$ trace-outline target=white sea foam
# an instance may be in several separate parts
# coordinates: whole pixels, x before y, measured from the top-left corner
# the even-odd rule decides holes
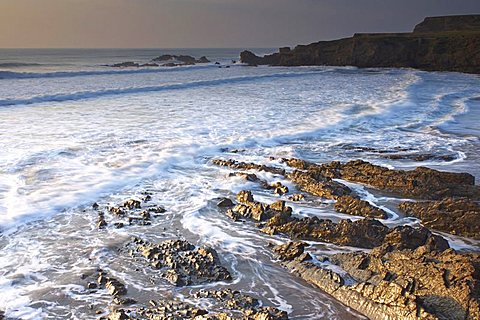
[[[300,157],[318,162],[362,158],[391,168],[423,165],[457,169],[467,167],[472,174],[479,174],[478,162],[472,161],[472,151],[478,151],[478,138],[436,130],[438,125],[446,126],[459,115],[473,111],[465,106],[480,96],[479,79],[469,75],[429,73],[415,71],[326,67],[279,68],[249,68],[236,64],[227,69],[211,65],[169,69],[114,70],[90,65],[76,69],[74,63],[71,67],[35,70],[44,66],[23,66],[0,73],[0,233],[0,291],[0,309],[5,309],[8,317],[31,319],[67,313],[65,302],[52,306],[47,301],[39,306],[38,290],[49,290],[75,302],[82,301],[81,286],[71,274],[78,275],[93,268],[102,267],[125,281],[133,289],[140,290],[142,282],[122,268],[112,252],[132,234],[160,239],[158,231],[146,231],[130,226],[123,230],[110,227],[98,233],[94,227],[96,217],[84,209],[96,200],[114,205],[143,190],[154,189],[154,198],[169,210],[151,227],[161,226],[168,236],[184,236],[199,244],[209,245],[218,250],[236,279],[228,285],[241,287],[300,318],[314,314],[333,319],[342,309],[326,296],[314,296],[313,290],[271,263],[271,254],[264,248],[268,242],[281,243],[286,240],[280,236],[269,237],[258,232],[251,223],[237,224],[220,215],[213,199],[224,196],[232,197],[242,189],[252,189],[257,200],[268,203],[284,198],[267,192],[254,183],[226,176],[229,170],[214,167],[208,162],[212,158],[233,158],[287,168],[279,160],[270,161],[267,157]],[[434,160],[417,163],[379,158],[377,153],[350,151],[341,147],[347,144],[382,150],[400,148],[421,152],[457,155],[453,161],[445,162]],[[386,224],[418,224],[417,220],[400,219],[384,203],[402,200],[376,196],[359,184],[348,184],[366,200],[390,213]],[[310,204],[290,203],[296,215],[357,219],[331,211],[331,202]],[[269,183],[280,181],[295,192],[295,186],[280,176],[254,172]],[[477,249],[478,245],[454,237],[448,239],[455,248]],[[328,253],[354,250],[328,244],[311,243]],[[159,285],[142,289],[156,294],[167,287]],[[82,318],[83,310],[72,307],[70,317]],[[109,299],[104,292],[98,291],[98,303]],[[295,299],[305,310],[297,310],[289,299]],[[293,294],[286,298],[285,289]]]

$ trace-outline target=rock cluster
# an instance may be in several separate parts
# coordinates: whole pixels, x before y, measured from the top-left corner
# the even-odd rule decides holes
[[[198,291],[190,296],[191,299],[200,300],[207,300],[214,305],[218,305],[218,309],[229,311],[215,313],[196,307],[189,303],[176,300],[172,300],[150,301],[150,305],[141,307],[126,309],[117,309],[112,311],[108,316],[108,320],[115,320],[119,319],[124,320],[148,319],[155,320],[189,319],[204,320],[231,320],[235,319],[248,320],[288,320],[287,313],[272,307],[262,307],[257,299],[237,291],[233,291],[229,289],[223,290],[218,290]]]
[[[151,62],[142,64],[132,61],[128,61],[109,65],[110,67],[123,68],[128,68],[151,67],[160,67],[158,66],[166,67],[181,66],[190,65],[194,65],[197,63],[209,63],[210,61],[204,56],[198,59],[188,55],[172,55],[166,54],[168,55],[162,55],[151,60]],[[164,62],[160,66],[157,62]]]
[[[151,221],[154,216],[166,212],[164,207],[156,205],[148,205],[144,208],[142,208],[142,201],[134,199],[130,199],[118,206],[106,207],[105,211],[100,210],[100,206],[95,202],[91,207],[98,212],[98,217],[96,225],[98,229],[105,229],[108,225],[105,214],[106,213],[110,214],[112,220],[117,220],[112,224],[116,228],[123,228],[127,222],[128,225],[151,225]],[[143,200],[145,203],[151,200],[148,194]]]
[[[201,247],[197,248],[192,244],[184,240],[167,240],[157,244],[148,242],[136,237],[126,246],[132,249],[130,252],[133,257],[140,255],[151,267],[160,271],[162,277],[175,286],[186,286],[228,280],[232,279],[230,272],[222,266],[215,250],[207,247]]]
[[[433,250],[426,245],[413,250],[374,249],[371,253],[358,252],[334,255],[323,260],[340,266],[347,274],[340,274],[313,262],[311,256],[304,252],[305,244],[296,242],[278,246],[273,249],[278,257],[289,270],[328,293],[348,306],[359,311],[373,319],[480,319],[479,301],[480,259],[479,254],[460,254],[451,249],[442,252]]]
[[[230,217],[235,220],[239,220],[241,217],[251,219],[258,222],[264,221],[273,217],[280,214],[283,215],[290,216],[292,211],[290,207],[286,206],[284,201],[278,201],[271,204],[270,205],[258,202],[255,201],[251,192],[243,190],[237,194],[237,200],[239,203],[232,208],[228,210],[226,214]]]
[[[478,203],[465,198],[447,198],[440,201],[412,202],[402,202],[398,207],[409,216],[414,216],[422,220],[423,224],[428,227],[453,234],[472,238],[480,240],[480,207]]]

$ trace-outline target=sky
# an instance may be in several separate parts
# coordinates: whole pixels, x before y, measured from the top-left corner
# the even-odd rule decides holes
[[[480,14],[480,0],[475,0],[0,0],[0,48],[208,48],[245,48],[290,46],[350,36],[357,32],[408,32],[426,16],[461,14]]]

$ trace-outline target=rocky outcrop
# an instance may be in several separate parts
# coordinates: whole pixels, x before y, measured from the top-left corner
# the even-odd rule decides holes
[[[285,170],[280,168],[252,163],[241,162],[233,160],[230,160],[214,159],[210,162],[215,165],[220,166],[227,167],[235,169],[244,170],[254,170],[268,172],[273,174],[284,175],[285,175]]]
[[[201,58],[197,59],[195,57],[187,55],[173,55],[167,54],[165,55],[161,55],[151,60],[154,61],[160,62],[173,61],[177,61],[182,63],[183,64],[187,64],[203,63],[207,63],[211,62],[206,58],[208,57],[202,56]]]
[[[314,171],[307,171],[307,172],[296,170],[291,173],[287,174],[287,177],[298,186],[301,190],[323,198],[334,199],[347,195],[351,194],[351,190],[346,186],[340,183],[334,181],[330,178],[318,172]]]
[[[428,227],[453,234],[480,240],[480,206],[475,202],[464,198],[458,199],[449,198],[439,201],[415,202],[404,202],[399,205],[400,209],[410,216],[414,216],[422,220],[423,224]]]
[[[161,271],[161,276],[175,286],[195,285],[232,279],[229,271],[221,265],[217,254],[215,250],[205,247],[201,247],[197,248],[188,242],[183,240],[167,240],[157,244],[151,243],[138,238],[134,237],[127,247],[131,248],[130,252],[134,257],[140,255],[153,268]]]
[[[333,41],[322,41],[306,45],[300,45],[291,50],[282,50],[277,53],[260,57],[248,51],[243,51],[240,55],[241,62],[251,65],[265,65],[288,66],[321,65],[369,67],[409,67],[425,70],[448,71],[455,71],[471,73],[480,73],[480,30],[476,27],[480,16],[465,16],[429,18],[417,27],[416,32],[410,33],[356,34],[352,37]]]
[[[414,249],[420,246],[427,244],[437,250],[444,250],[449,248],[448,242],[443,238],[433,234],[427,229],[422,227],[418,228],[413,228],[409,226],[401,226],[390,229],[378,221],[373,219],[363,219],[355,221],[347,220],[341,220],[337,224],[328,219],[320,219],[316,217],[294,218],[283,220],[275,217],[268,221],[262,231],[269,234],[277,234],[279,233],[287,235],[292,239],[324,241],[339,245],[363,248],[373,248],[378,246],[387,244],[398,249]]]
[[[360,252],[337,254],[323,260],[327,264],[321,265],[313,262],[311,256],[304,252],[306,245],[301,243],[289,243],[273,248],[279,259],[283,261],[283,265],[297,275],[328,293],[346,305],[373,319],[466,319],[471,320],[480,318],[479,304],[480,256],[476,254],[460,254],[451,249],[441,252],[431,250],[428,246],[420,247],[415,250],[374,250],[369,254]],[[340,274],[327,268],[330,262],[342,268],[347,274]]]
[[[118,63],[111,65],[111,67],[122,68],[136,67],[140,67],[140,64],[132,61],[129,61],[125,62]]]
[[[285,163],[298,167],[305,167],[311,172],[331,178],[339,178],[350,181],[369,185],[379,189],[406,197],[411,197],[421,199],[441,199],[445,197],[467,197],[475,199],[480,199],[480,189],[474,185],[475,179],[471,174],[463,173],[444,172],[424,167],[419,167],[409,171],[389,169],[385,167],[374,165],[368,162],[360,160],[350,161],[346,163],[342,163],[335,161],[330,163],[319,165],[290,159]]]
[[[186,298],[190,301],[207,301],[212,308],[223,310],[222,312],[210,312],[200,308],[190,303],[177,300],[151,300],[149,306],[145,306],[126,309],[116,309],[109,313],[108,320],[121,319],[149,319],[153,320],[166,319],[224,320],[236,319],[243,320],[288,320],[288,316],[286,312],[273,307],[265,306],[257,299],[237,291],[233,291],[228,288],[223,290],[210,290],[194,292]]]
[[[369,202],[350,196],[340,196],[334,205],[335,210],[339,212],[348,214],[353,215],[374,218],[385,219],[388,217],[387,213],[383,210],[379,208],[372,206]]]
[[[455,16],[426,17],[424,21],[415,26],[414,32],[419,33],[451,32],[470,31],[480,31],[480,15],[459,15]]]

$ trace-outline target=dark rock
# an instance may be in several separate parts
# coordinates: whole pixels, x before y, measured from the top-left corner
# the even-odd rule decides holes
[[[95,210],[96,210],[100,207],[99,206],[96,202],[92,204],[92,208]]]
[[[98,229],[103,229],[108,225],[106,221],[103,213],[99,213],[98,215],[97,226]]]
[[[162,61],[160,62],[171,60],[175,60],[177,56],[173,55],[165,54],[167,55],[162,55],[151,60],[154,61]]]
[[[235,206],[235,204],[230,199],[226,198],[222,198],[217,204],[218,207],[226,208],[230,208]]]
[[[369,202],[347,195],[349,196],[344,196],[338,197],[336,202],[334,206],[335,210],[342,213],[359,216],[374,218],[385,219],[388,217],[387,213],[383,210],[379,208],[372,206]]]
[[[259,181],[259,179],[256,175],[251,173],[237,172],[232,172],[234,173],[229,173],[229,177],[240,177],[248,181],[255,182]]]
[[[213,165],[229,167],[234,169],[249,170],[253,170],[269,172],[275,174],[281,175],[285,175],[285,170],[280,168],[273,167],[251,163],[240,162],[233,160],[227,160],[216,159],[212,160]]]
[[[95,289],[97,288],[97,284],[93,282],[89,282],[87,285],[87,288],[90,289]]]
[[[298,66],[307,65],[316,65],[355,66],[364,68],[373,67],[408,67],[426,70],[447,71],[457,71],[471,73],[480,73],[480,31],[478,27],[479,14],[472,16],[459,16],[427,18],[413,33],[386,33],[356,34],[352,37],[330,41],[322,41],[306,45],[299,45],[290,51],[284,50],[280,52],[260,57],[248,51],[243,51],[240,55],[241,62],[252,65]]]
[[[218,281],[231,280],[231,276],[228,270],[221,265],[216,252],[212,249],[204,247],[197,248],[193,245],[183,240],[168,240],[157,244],[149,243],[138,238],[134,238],[128,246],[133,247],[132,253],[138,253],[155,269],[160,269],[162,277],[171,283],[177,286],[194,285]]]
[[[128,62],[117,63],[110,66],[113,67],[122,68],[135,67],[139,67],[141,66],[137,63],[130,61],[126,61]]]
[[[426,17],[424,21],[415,26],[414,32],[421,33],[451,32],[454,31],[480,31],[480,15],[462,15],[458,16],[450,16],[430,17]]]
[[[139,66],[143,67],[158,67],[159,65],[155,63],[146,63]]]
[[[206,58],[208,57],[203,56],[196,60],[196,63],[208,63],[211,61]]]
[[[410,216],[414,216],[422,220],[423,224],[428,227],[453,234],[480,240],[480,206],[476,202],[463,198],[457,199],[447,198],[440,201],[414,202],[404,202],[399,205],[400,209]]]

